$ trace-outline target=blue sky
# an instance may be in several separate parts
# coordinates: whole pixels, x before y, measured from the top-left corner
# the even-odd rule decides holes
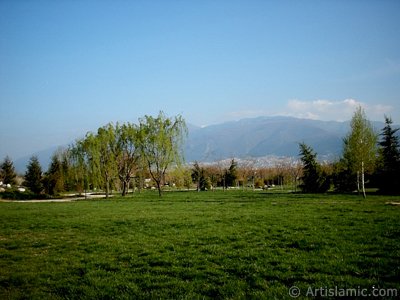
[[[109,122],[125,121],[136,122],[138,118],[147,114],[153,115],[162,110],[168,115],[182,114],[186,121],[200,126],[262,115],[286,115],[326,120],[348,120],[357,105],[363,105],[370,120],[383,120],[384,114],[391,115],[396,124],[400,122],[400,1],[185,1],[13,1],[1,0],[0,6],[0,160],[7,154],[14,159],[57,144],[65,144]]]

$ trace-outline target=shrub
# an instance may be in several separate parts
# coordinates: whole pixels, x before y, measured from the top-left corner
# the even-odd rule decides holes
[[[14,200],[25,200],[40,199],[44,199],[48,198],[48,196],[43,194],[38,195],[30,191],[21,192],[17,190],[8,190],[0,193],[0,197],[1,199]]]

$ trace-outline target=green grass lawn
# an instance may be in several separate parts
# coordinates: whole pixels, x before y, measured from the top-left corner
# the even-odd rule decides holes
[[[386,202],[400,200],[395,197],[370,196],[365,200],[353,195],[323,195],[277,194],[266,192],[219,191],[215,192],[167,192],[161,200],[155,193],[145,193],[122,199],[79,201],[67,203],[0,203],[0,299],[28,298],[97,299],[122,298],[131,299],[166,298],[171,299],[238,298],[289,299],[288,289],[292,286],[298,286],[304,296],[308,288],[392,288],[400,290],[400,206],[385,205]]]

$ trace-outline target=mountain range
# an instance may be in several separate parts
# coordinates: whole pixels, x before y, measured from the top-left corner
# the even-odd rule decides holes
[[[302,119],[291,117],[259,117],[245,119],[204,127],[189,127],[189,135],[185,147],[185,156],[187,161],[213,161],[231,157],[257,157],[270,155],[283,156],[297,156],[299,152],[299,143],[304,142],[312,147],[321,156],[331,156],[338,155],[341,151],[343,137],[345,136],[349,129],[349,122],[321,121],[306,119]]]
[[[340,155],[342,148],[342,141],[349,130],[349,122],[323,121],[290,117],[277,116],[275,117],[264,117],[250,118],[201,127],[188,124],[188,135],[184,147],[185,161],[190,162],[196,161],[205,162],[217,161],[229,158],[244,158],[270,156],[298,156],[299,150],[298,143],[303,142],[310,146],[318,153],[319,157],[325,157],[334,158]],[[36,153],[43,168],[47,169],[51,156],[58,147],[53,147]],[[14,162],[15,167],[18,172],[23,173],[30,157],[23,157]],[[373,122],[374,129],[379,133],[384,126],[384,122]]]

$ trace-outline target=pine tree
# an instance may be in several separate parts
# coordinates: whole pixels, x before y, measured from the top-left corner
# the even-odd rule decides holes
[[[353,171],[349,166],[349,161],[345,158],[343,157],[338,161],[333,164],[333,174],[332,179],[334,186],[336,192],[350,192],[354,191],[357,185],[356,179],[356,175]]]
[[[192,172],[191,177],[192,175],[192,181],[196,183],[197,189],[197,191],[203,191],[208,190],[212,187],[211,186],[210,180],[206,173],[206,171],[204,168],[200,167],[198,163],[196,161],[193,166]]]
[[[303,192],[308,193],[318,193],[325,192],[329,189],[330,185],[329,178],[322,172],[321,167],[317,161],[317,155],[312,148],[304,143],[299,143],[301,160],[303,164],[303,175],[301,179],[303,183],[300,187]]]
[[[231,161],[231,164],[228,170],[226,170],[225,175],[225,182],[226,188],[230,186],[235,186],[237,177],[237,164],[235,160],[233,158]]]
[[[63,191],[64,191],[64,180],[63,167],[62,162],[57,154],[54,154],[48,170],[45,177],[44,183],[46,192],[50,195],[55,195]]]
[[[0,166],[1,176],[3,183],[4,184],[16,185],[16,175],[14,166],[12,161],[9,156],[6,156],[6,157],[3,162]]]
[[[400,145],[399,140],[395,133],[399,130],[399,128],[395,129],[392,128],[392,122],[391,118],[385,116],[385,122],[386,126],[382,130],[381,136],[382,138],[379,144],[380,148],[379,150],[380,162],[378,170],[378,176],[379,191],[383,193],[390,194],[400,194]]]
[[[197,161],[196,161],[193,166],[191,177],[192,177],[192,181],[196,183],[196,188],[198,192],[201,190],[201,183],[202,169],[199,165]]]
[[[41,193],[43,189],[42,180],[42,169],[37,157],[36,156],[32,156],[28,164],[27,169],[25,176],[25,184],[32,192],[36,194],[40,194]]]

